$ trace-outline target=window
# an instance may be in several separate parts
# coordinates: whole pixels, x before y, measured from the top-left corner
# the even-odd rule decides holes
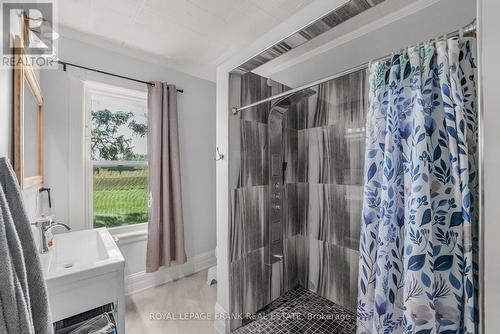
[[[87,83],[86,87],[87,133],[87,143],[89,159],[89,214],[92,227],[113,227],[145,223],[148,219],[148,176],[147,153],[147,108],[146,93],[109,86]]]

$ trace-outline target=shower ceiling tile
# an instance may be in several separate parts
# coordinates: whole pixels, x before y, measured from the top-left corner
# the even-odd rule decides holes
[[[328,25],[325,21],[321,20],[320,20],[315,23],[301,30],[299,33],[302,36],[307,40],[310,40],[319,35],[327,31],[332,28],[332,27]]]
[[[284,43],[293,49],[294,48],[308,41],[309,40],[305,37],[299,34],[294,34],[289,37],[283,40],[282,43]]]
[[[338,25],[375,6],[385,0],[351,0],[346,3],[335,10],[316,21],[279,43],[262,52],[237,68],[240,71],[251,71],[264,64],[272,60],[328,31]]]

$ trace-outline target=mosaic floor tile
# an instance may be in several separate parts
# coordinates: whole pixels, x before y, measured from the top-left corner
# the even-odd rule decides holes
[[[356,333],[356,320],[355,313],[328,300],[302,287],[297,287],[279,298],[270,304],[264,309],[255,314],[254,319],[245,320],[244,325],[231,333],[236,334],[265,334],[269,333],[278,334],[346,334]]]

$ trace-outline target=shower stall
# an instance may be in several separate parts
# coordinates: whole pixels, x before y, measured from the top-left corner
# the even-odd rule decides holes
[[[366,228],[371,222],[369,215],[364,215],[364,197],[371,196],[369,202],[382,211],[386,208],[377,194],[364,193],[365,173],[375,188],[389,189],[376,172],[392,162],[381,158],[394,147],[372,139],[369,144],[377,143],[368,153],[365,140],[391,132],[372,127],[376,122],[396,124],[397,131],[408,138],[409,129],[428,132],[414,137],[421,141],[428,140],[430,147],[446,145],[444,131],[433,131],[444,124],[437,119],[453,104],[440,102],[440,97],[449,95],[446,77],[433,70],[437,87],[420,91],[412,76],[416,56],[445,63],[447,54],[454,62],[448,70],[474,68],[475,28],[476,3],[466,0],[440,0],[431,5],[409,1],[387,1],[349,0],[325,13],[323,7],[317,7],[316,20],[303,20],[300,31],[291,19],[288,32],[273,32],[261,40],[259,49],[251,47],[218,68],[218,145],[221,152],[217,170],[218,302],[215,309],[228,316],[215,324],[219,332],[252,333],[354,333],[363,319],[368,319],[362,329],[376,327],[383,314],[384,327],[403,326],[404,320],[422,332],[440,325],[447,332],[459,327],[467,320],[469,328],[477,327],[477,296],[481,290],[477,278],[477,231],[467,234],[464,242],[472,241],[472,247],[463,248],[471,265],[460,275],[460,247],[455,248],[453,229],[460,230],[458,219],[448,224],[446,236],[439,220],[422,207],[417,212],[422,215],[419,235],[412,232],[399,236],[399,242],[392,236],[404,226],[391,223],[392,230],[382,231],[388,245],[393,243],[400,253],[386,252],[387,257],[397,260],[379,270],[378,234]],[[399,128],[404,122],[393,121],[384,114],[384,105],[394,104],[392,111],[412,104],[400,98],[384,101],[394,87],[410,101],[416,101],[414,108],[425,104],[425,110],[437,110],[433,123],[429,118],[418,119],[422,126]],[[433,181],[439,179],[443,166],[457,162],[438,150],[429,155],[417,154],[413,144],[414,164],[443,160],[431,176]],[[443,246],[433,248],[427,255],[437,261],[436,269],[418,251],[434,244],[426,244],[428,229]],[[428,299],[428,305],[403,301],[405,285],[399,283],[412,274],[414,279],[409,285],[413,297]],[[453,312],[448,312],[447,303],[433,304],[434,289],[444,298],[458,298]],[[470,75],[456,81],[469,99],[474,75]],[[380,115],[367,120],[368,100],[378,107]],[[443,177],[443,199],[449,192],[454,183]],[[464,129],[464,122],[449,128],[451,138]],[[443,318],[444,313],[468,315],[461,320]],[[467,158],[474,159],[474,136],[469,136],[471,151]],[[431,92],[432,103],[414,96]],[[467,204],[471,198],[464,192],[457,191]],[[421,68],[433,68],[439,62],[431,62]],[[399,312],[397,321],[392,321],[393,309]],[[462,40],[461,49],[452,47],[458,40]],[[444,204],[429,195],[435,206]],[[373,95],[374,87],[381,89],[380,95]],[[417,204],[430,205],[423,197]],[[391,16],[397,13],[399,20],[390,21]],[[439,189],[434,181],[428,189]],[[436,210],[441,216],[450,212]],[[416,177],[403,185],[415,183]],[[416,193],[424,188],[412,187]],[[409,242],[419,246],[405,247]],[[457,301],[468,297],[468,303]],[[454,66],[459,61],[465,68]],[[437,224],[427,224],[434,218]],[[451,260],[457,251],[457,261]],[[269,47],[269,39],[276,42]],[[395,192],[387,191],[390,198]],[[365,171],[365,158],[369,168]]]
[[[347,322],[354,330],[359,256],[359,229],[361,218],[364,150],[367,95],[367,69],[361,69],[291,94],[282,94],[277,98],[234,113],[230,116],[229,133],[230,214],[229,241],[230,313],[244,316],[231,319],[231,331],[250,321],[253,313],[274,307],[287,300],[287,296],[302,291],[308,294],[307,300],[321,300],[348,316]],[[230,74],[230,97],[232,105],[243,106],[286,91],[290,88],[252,73]]]

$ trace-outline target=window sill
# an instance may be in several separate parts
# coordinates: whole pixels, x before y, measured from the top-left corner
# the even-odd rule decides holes
[[[109,228],[110,234],[116,239],[119,246],[123,245],[137,242],[147,240],[148,228],[148,223],[143,223],[141,224],[136,224],[132,225]]]

